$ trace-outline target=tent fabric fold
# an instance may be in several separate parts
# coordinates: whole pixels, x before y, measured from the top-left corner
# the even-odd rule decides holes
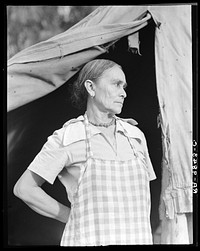
[[[147,14],[143,19],[130,22],[130,16],[128,16],[126,23],[108,24],[96,24],[94,22],[92,26],[74,29],[72,31],[68,30],[63,33],[45,41],[32,46],[18,53],[8,61],[8,111],[12,110],[47,94],[54,90],[63,84],[76,73],[73,69],[81,67],[84,64],[101,54],[105,53],[108,48],[104,49],[102,45],[115,41],[122,37],[129,35],[136,32],[140,29],[147,25],[147,21],[151,18],[151,14],[144,12]],[[76,58],[80,58],[81,59],[76,61]]]
[[[47,40],[48,41],[41,42],[28,48],[17,54],[7,62],[9,67],[13,64],[20,63],[36,62],[50,59],[58,57],[62,57],[76,52],[82,50],[98,45],[104,44],[135,32],[142,28],[147,24],[146,21],[150,19],[151,15],[148,13],[144,19],[132,22],[126,23],[102,25],[92,26],[83,28],[80,30],[74,30],[71,32],[68,31],[61,36],[52,38]]]

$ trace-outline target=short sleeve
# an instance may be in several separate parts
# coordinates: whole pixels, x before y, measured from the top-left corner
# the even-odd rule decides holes
[[[41,150],[27,168],[40,176],[50,183],[53,184],[57,176],[63,168],[64,167],[66,162],[67,162],[68,157],[66,148],[63,146],[62,141],[64,130],[64,128],[61,128],[53,133],[51,136],[49,136],[47,141],[43,146]]]

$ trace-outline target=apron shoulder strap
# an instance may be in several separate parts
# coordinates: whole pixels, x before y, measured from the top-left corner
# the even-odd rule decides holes
[[[90,140],[91,136],[91,132],[89,123],[88,118],[86,112],[84,115],[84,120],[86,135],[86,156],[88,160],[89,158],[93,157],[93,153],[91,147],[91,142]]]
[[[138,157],[137,151],[132,141],[131,142],[131,138],[130,138],[128,133],[124,126],[123,127],[123,123],[121,123],[121,119],[116,116],[115,115],[116,120],[118,120],[120,124],[123,128],[124,132],[124,134],[127,138],[133,151],[134,156],[137,157]]]

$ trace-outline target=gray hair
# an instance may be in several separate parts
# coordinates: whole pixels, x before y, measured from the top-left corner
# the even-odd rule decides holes
[[[120,65],[110,60],[104,59],[95,59],[85,64],[84,66],[79,73],[77,80],[73,83],[72,90],[72,94],[71,99],[72,103],[76,108],[81,109],[85,109],[87,103],[88,93],[86,89],[84,84],[86,80],[90,80],[94,82],[99,78],[101,77],[104,72],[105,71],[115,66],[119,66],[117,67],[122,68]]]

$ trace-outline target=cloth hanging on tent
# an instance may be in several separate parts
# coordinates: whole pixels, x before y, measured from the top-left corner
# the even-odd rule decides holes
[[[161,25],[156,31],[155,36],[156,81],[157,85],[158,96],[160,107],[160,124],[162,132],[163,154],[163,161],[162,165],[163,169],[160,211],[160,217],[162,221],[161,226],[161,243],[166,244],[190,244],[192,240],[191,216],[189,219],[187,215],[193,211],[192,180],[192,86],[192,49],[191,26],[191,6],[173,6],[164,8],[160,7],[150,8],[150,10],[155,19],[160,21]]]
[[[155,39],[156,73],[156,77],[158,96],[160,106],[163,147],[163,168],[167,169],[169,173],[169,183],[163,193],[163,198],[165,205],[165,209],[167,214],[170,219],[174,219],[174,213],[183,213],[192,212],[192,168],[191,164],[192,148],[192,55],[191,32],[191,11],[190,6],[183,6],[175,7],[167,8],[159,8],[154,17],[160,21],[162,18],[160,28],[156,30]]]

